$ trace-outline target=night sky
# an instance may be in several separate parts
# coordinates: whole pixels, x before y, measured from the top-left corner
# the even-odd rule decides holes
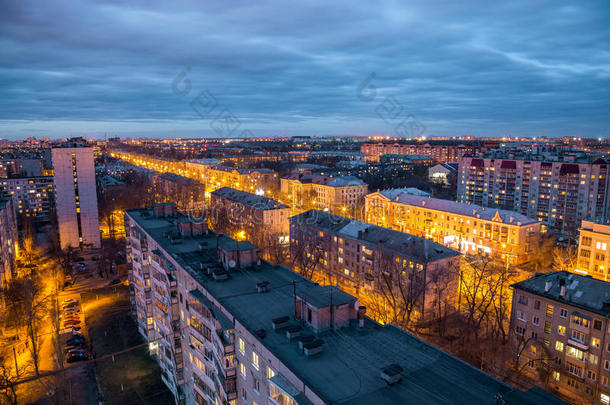
[[[459,136],[536,135],[610,137],[610,1],[472,1],[320,2],[192,1],[7,1],[0,1],[0,138],[120,135],[160,137],[395,134]],[[409,122],[406,133],[400,123]]]

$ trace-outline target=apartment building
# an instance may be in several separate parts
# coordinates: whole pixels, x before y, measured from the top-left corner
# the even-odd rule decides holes
[[[216,165],[208,168],[208,175],[206,187],[210,192],[219,188],[228,187],[247,192],[262,195],[270,196],[277,193],[278,183],[278,174],[273,170],[264,168],[252,169],[238,168],[226,166]]]
[[[51,220],[50,215],[54,215],[54,180],[52,176],[40,176],[34,177],[0,178],[0,193],[3,192],[11,197],[19,222],[24,218],[31,218],[36,223],[47,223]]]
[[[93,148],[69,143],[64,147],[52,148],[52,159],[54,170],[55,201],[61,248],[90,246],[96,248],[101,247],[96,187],[93,152]]]
[[[530,149],[510,150],[492,150],[478,156],[469,155],[461,157],[459,161],[458,190],[458,201],[515,211],[540,221],[547,226],[550,231],[564,237],[576,237],[581,221],[593,218],[610,219],[610,204],[608,200],[609,178],[608,174],[609,160],[583,152],[540,147],[535,147]]]
[[[448,296],[436,296],[431,291],[438,282],[449,295],[455,288],[459,272],[459,253],[451,249],[423,238],[316,210],[311,210],[290,218],[290,235],[291,257],[294,261],[298,271],[323,284],[338,285],[341,289],[353,294],[365,303],[381,300],[388,296],[392,297],[410,295],[414,302],[404,303],[416,307],[419,314],[426,315],[427,308],[434,308],[436,300],[444,301]]]
[[[581,225],[578,249],[578,257],[575,271],[582,274],[591,276],[598,279],[606,281],[610,281],[610,275],[609,271],[610,265],[610,222],[603,223],[592,221],[583,221]]]
[[[296,174],[281,179],[281,195],[291,203],[291,208],[297,211],[305,210],[313,208],[323,210],[342,215],[354,215],[364,205],[364,198],[368,191],[368,185],[361,180],[353,176],[331,177],[316,175]]]
[[[366,195],[365,212],[366,222],[427,238],[465,253],[475,254],[479,253],[490,255],[497,260],[510,264],[523,264],[532,259],[540,237],[541,223],[516,212],[483,207],[476,205],[416,195],[404,189],[389,189]]]
[[[281,266],[274,266],[258,258],[257,248],[246,241],[239,242],[207,230],[204,223],[193,223],[168,203],[148,209],[126,211],[128,252],[134,268],[129,275],[133,306],[139,329],[149,342],[149,350],[161,365],[162,379],[176,397],[176,404],[245,404],[298,405],[336,403],[356,404],[365,403],[401,404],[416,398],[419,403],[440,404],[451,398],[457,403],[495,403],[499,398],[506,404],[557,404],[562,403],[537,390],[522,392],[499,381],[392,325],[379,325],[366,317],[366,309],[356,302],[356,298],[334,287],[318,285]]]
[[[419,143],[411,144],[387,143],[365,143],[361,145],[361,152],[367,154],[366,160],[372,162],[379,162],[382,155],[423,155],[431,157],[435,161],[439,163],[452,163],[457,162],[462,155],[475,153],[481,149],[479,145],[450,144],[446,143],[440,144]]]
[[[290,207],[266,197],[226,187],[211,192],[211,212],[209,216],[210,222],[216,232],[223,233],[239,239],[246,239],[260,246],[270,245],[287,244],[289,235],[289,221]]]
[[[546,381],[540,381],[541,375],[549,375],[547,388],[567,398],[573,403],[610,404],[610,283],[581,275],[562,271],[542,274],[513,285],[513,292],[510,335],[515,357],[519,362],[521,370],[544,386]]]
[[[13,203],[11,198],[4,196],[0,193],[0,307],[4,306],[1,292],[5,287],[8,281],[12,278],[16,271],[16,260],[18,239],[17,232],[17,225]]]
[[[162,202],[166,202],[170,201],[175,202],[180,210],[189,210],[202,209],[204,204],[205,185],[196,180],[173,173],[167,172],[153,176],[153,187],[156,201]]]

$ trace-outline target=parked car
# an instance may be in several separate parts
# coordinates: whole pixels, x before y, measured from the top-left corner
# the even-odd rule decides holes
[[[68,357],[67,362],[70,363],[81,361],[85,361],[88,360],[88,355],[85,353],[78,353]]]
[[[85,341],[84,337],[80,337],[76,336],[77,337],[73,337],[68,340],[67,340],[66,344],[69,345],[73,345],[84,344],[85,342]]]

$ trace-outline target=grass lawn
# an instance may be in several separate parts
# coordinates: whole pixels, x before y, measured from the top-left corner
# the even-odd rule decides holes
[[[155,360],[148,355],[147,344],[129,352],[116,355],[112,358],[103,359],[96,362],[97,372],[101,392],[104,396],[104,403],[125,405],[138,404],[170,404],[174,402],[171,392],[165,387],[160,377],[160,369]],[[136,324],[129,314],[129,294],[126,286],[112,286],[81,294],[84,307],[88,332],[95,353],[97,358],[137,345],[144,343],[144,338],[138,333]]]

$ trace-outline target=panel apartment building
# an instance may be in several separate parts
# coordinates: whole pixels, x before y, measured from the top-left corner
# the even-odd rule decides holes
[[[610,213],[610,204],[608,200],[609,177],[608,172],[608,159],[581,152],[562,151],[552,148],[535,147],[530,150],[492,150],[478,156],[467,155],[460,158],[459,163],[458,188],[458,201],[471,203],[487,207],[495,207],[518,212],[531,218],[537,219],[547,226],[549,230],[559,235],[575,237],[582,220],[597,218],[609,219]]]
[[[308,210],[313,208],[328,211],[335,214],[353,216],[364,206],[364,198],[368,192],[368,185],[358,178],[350,176],[334,177],[330,177],[318,175],[295,174],[281,179],[281,194],[283,198],[287,198],[291,204],[291,208],[296,211]]]
[[[431,144],[427,143],[423,144],[419,143],[415,144],[383,143],[365,143],[361,145],[361,152],[368,155],[366,160],[372,162],[379,162],[382,155],[421,155],[428,156],[438,163],[455,163],[462,155],[475,153],[480,150],[480,146],[459,144]]]
[[[40,176],[38,177],[28,177],[0,178],[0,191],[10,196],[13,201],[18,219],[20,220],[25,217],[32,218],[35,223],[47,223],[51,220],[50,215],[55,215],[53,211],[54,205],[54,180],[53,176]]]
[[[236,238],[249,240],[265,251],[267,246],[274,247],[288,243],[289,231],[289,221],[290,207],[266,197],[226,187],[211,192],[211,204],[210,223],[216,232],[223,233]]]
[[[444,290],[449,296],[457,285],[459,270],[459,253],[453,250],[423,238],[316,210],[311,210],[290,218],[290,235],[291,257],[295,262],[295,268],[301,273],[323,284],[338,285],[341,289],[357,296],[364,303],[384,301],[386,297],[410,295],[409,302],[404,303],[413,307],[422,315],[428,315],[426,309],[436,307],[437,300],[445,301],[448,296],[436,296],[431,292],[436,286],[438,291]]]
[[[133,307],[140,332],[149,340],[149,349],[161,366],[163,380],[181,404],[223,404],[320,405],[328,403],[362,404],[367,403],[401,404],[412,400],[427,404],[446,403],[448,399],[460,404],[496,404],[499,397],[506,404],[557,404],[562,403],[539,390],[519,391],[499,381],[392,325],[381,326],[365,316],[366,309],[358,305],[355,298],[334,287],[320,286],[281,266],[273,266],[258,258],[256,247],[246,241],[238,242],[207,230],[203,223],[192,223],[167,203],[151,209],[131,210],[126,212],[128,252],[133,268],[129,275]]]
[[[101,247],[96,188],[96,183],[93,153],[93,148],[68,144],[64,147],[52,148],[52,160],[54,168],[54,180],[57,218],[61,248],[65,249],[70,246],[74,248],[88,246],[96,248]]]
[[[578,249],[578,257],[575,271],[582,274],[591,276],[598,279],[606,281],[610,281],[610,223],[601,223],[593,221],[582,221]]]
[[[522,264],[532,260],[540,237],[541,223],[516,212],[484,207],[473,204],[462,203],[412,194],[409,190],[399,189],[391,189],[369,194],[366,198],[365,211],[366,222],[427,238],[465,253],[475,254],[480,253],[487,254],[499,261],[510,264]]]
[[[610,404],[610,283],[589,277],[563,271],[541,274],[513,285],[513,292],[510,333],[513,350],[522,370],[543,385],[539,375],[549,375],[547,388],[566,397],[573,403]]]

